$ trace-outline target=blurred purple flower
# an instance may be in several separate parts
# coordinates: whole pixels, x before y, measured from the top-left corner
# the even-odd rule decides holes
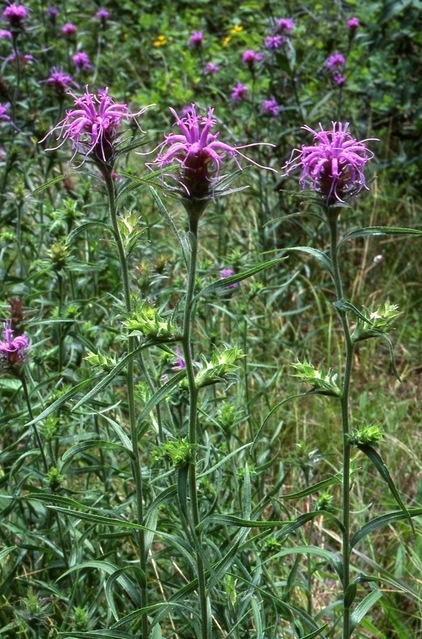
[[[10,107],[10,104],[8,103],[4,104],[0,104],[0,120],[4,120],[8,121],[11,119],[10,117],[7,113]]]
[[[240,82],[239,82],[232,88],[231,95],[231,99],[236,102],[242,101],[247,95],[249,90],[247,86]]]
[[[295,25],[292,19],[288,18],[280,18],[276,20],[275,31],[280,34],[285,34],[290,32],[294,30],[295,26]]]
[[[228,268],[224,268],[219,271],[220,280],[221,279],[225,279],[234,275],[235,273],[234,269]],[[231,289],[236,288],[240,285],[239,284],[238,282],[234,282],[224,287],[226,289]]]
[[[9,30],[5,30],[1,29],[0,32],[0,39],[12,40],[12,34]]]
[[[279,35],[269,35],[265,40],[265,48],[269,50],[276,50],[282,47],[284,40],[283,36]]]
[[[345,59],[343,55],[339,53],[336,53],[331,55],[326,59],[325,64],[326,68],[331,71],[337,71],[341,69],[345,66]]]
[[[182,370],[186,368],[186,363],[182,353],[180,349],[176,347],[175,351],[176,357],[176,364],[171,367],[172,372],[173,371],[178,371]]]
[[[5,341],[0,341],[0,365],[4,366],[5,365],[12,368],[19,366],[22,364],[30,348],[28,338],[25,334],[19,335],[13,339],[14,332],[11,328],[11,322],[7,320],[4,324],[4,333]]]
[[[199,49],[202,47],[204,38],[202,31],[198,31],[196,32],[195,32],[190,36],[189,43],[192,48]]]
[[[85,93],[79,97],[69,93],[73,97],[75,108],[67,110],[65,118],[54,127],[45,137],[50,136],[53,132],[58,131],[57,140],[62,140],[56,148],[60,148],[66,140],[70,140],[74,151],[73,157],[78,153],[82,153],[84,157],[82,163],[90,155],[101,167],[112,166],[114,159],[114,146],[118,133],[118,128],[123,119],[134,117],[143,113],[132,114],[126,104],[116,104],[108,94],[108,87],[96,95],[89,92],[87,86]]]
[[[263,55],[260,53],[258,53],[253,50],[247,50],[243,53],[242,58],[242,62],[251,68],[252,68],[259,62],[263,60]]]
[[[358,18],[354,17],[352,17],[346,23],[348,28],[352,31],[356,31],[360,26],[360,22]]]
[[[46,10],[46,14],[53,24],[55,24],[57,16],[58,16],[60,12],[58,8],[56,7],[50,7]]]
[[[261,104],[261,115],[266,116],[273,117],[277,117],[282,109],[282,106],[278,104],[276,100],[273,98],[268,100],[264,100]]]
[[[2,17],[7,20],[12,28],[18,29],[22,27],[24,21],[29,17],[29,12],[27,8],[23,5],[19,5],[12,3],[7,6],[2,13]]]
[[[339,73],[333,73],[332,79],[334,83],[338,86],[343,86],[346,82],[346,78]]]
[[[66,37],[71,38],[75,36],[77,32],[77,27],[72,23],[65,23],[61,29],[61,33]]]
[[[77,53],[72,56],[72,61],[75,66],[77,70],[81,71],[84,70],[88,70],[92,69],[92,65],[89,58],[89,55],[82,51]]]
[[[207,75],[215,75],[219,72],[220,68],[218,65],[212,62],[208,62],[207,64],[206,62],[204,69],[204,73]]]
[[[96,12],[95,17],[96,18],[102,22],[103,24],[110,18],[110,14],[108,10],[104,8],[101,8]]]
[[[307,126],[301,127],[314,135],[314,145],[310,146],[303,145],[301,149],[294,149],[291,157],[284,167],[286,175],[299,167],[302,172],[299,181],[302,188],[309,187],[324,196],[327,205],[341,202],[356,195],[367,187],[363,170],[365,166],[373,157],[373,153],[369,151],[366,145],[367,140],[357,141],[348,131],[349,124],[332,122],[332,130],[326,132],[320,124],[320,131],[315,131]]]
[[[78,87],[77,83],[73,79],[73,78],[65,73],[61,67],[52,67],[49,78],[45,81],[48,87],[52,88],[56,93],[63,95],[67,89],[71,87],[71,86]]]

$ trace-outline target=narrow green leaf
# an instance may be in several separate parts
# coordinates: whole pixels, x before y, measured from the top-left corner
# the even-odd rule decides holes
[[[217,290],[220,288],[228,286],[231,284],[240,282],[249,277],[264,270],[281,263],[288,258],[284,257],[267,261],[256,265],[242,272],[223,279],[216,280],[201,290],[195,297],[195,299],[200,296],[204,296]]]
[[[414,526],[408,510],[401,498],[387,467],[378,452],[370,445],[360,445],[359,448],[371,461],[382,477],[388,485],[399,507],[407,518],[409,519],[413,532],[415,532]]]
[[[301,639],[313,639],[319,635],[327,626],[327,624],[324,624],[324,625],[308,634],[304,635]]]
[[[344,234],[338,246],[346,242],[357,238],[384,235],[409,235],[422,236],[422,230],[410,228],[394,227],[375,226],[373,227],[369,227],[352,229]]]
[[[379,589],[375,589],[367,595],[364,598],[358,605],[355,609],[351,615],[350,621],[351,631],[352,632],[365,616],[368,612],[377,602],[383,595]]]
[[[157,406],[159,402],[167,396],[172,389],[176,387],[179,382],[186,376],[186,370],[181,370],[176,373],[150,398],[139,416],[137,421],[138,425],[141,424],[144,419],[146,419],[150,412]]]
[[[150,185],[149,189],[161,214],[164,218],[171,229],[177,238],[180,244],[185,264],[187,267],[189,262],[186,251],[186,247],[172,218],[164,204],[162,200],[155,189]]]
[[[331,259],[323,252],[319,250],[312,247],[302,246],[292,247],[283,250],[287,252],[297,251],[306,253],[317,259],[317,260],[326,271],[332,275],[333,275],[333,267]]]
[[[406,509],[406,512],[400,511],[395,511],[381,516],[374,519],[363,526],[355,533],[351,539],[351,549],[362,539],[376,530],[384,526],[392,524],[396,522],[401,521],[410,517],[422,516],[422,508],[415,508],[413,509]]]
[[[76,385],[68,391],[62,395],[45,409],[37,416],[25,425],[28,426],[35,424],[44,419],[53,413],[66,403],[70,399],[76,395],[87,386],[93,382],[101,377],[102,373],[98,373],[98,374],[91,378],[84,380]]]
[[[58,182],[63,181],[69,174],[66,175],[60,174],[32,191],[32,195],[37,195],[41,193],[50,187]]]
[[[102,378],[100,382],[92,389],[80,400],[78,401],[76,405],[72,407],[72,411],[76,410],[95,396],[104,388],[125,368],[126,364],[138,354],[142,350],[150,346],[150,342],[146,342],[136,348],[133,352],[126,354],[106,376]]]
[[[310,486],[300,491],[294,493],[284,494],[280,494],[280,499],[286,500],[299,499],[319,491],[327,487],[336,483],[341,483],[341,479],[337,476],[332,476],[328,478]]]

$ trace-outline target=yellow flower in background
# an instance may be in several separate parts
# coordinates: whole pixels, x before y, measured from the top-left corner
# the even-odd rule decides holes
[[[166,45],[168,41],[165,35],[161,34],[159,34],[156,39],[153,43],[153,46],[157,48],[160,47],[164,46]]]
[[[243,31],[243,27],[240,25],[235,25],[229,30],[229,35],[224,38],[222,42],[223,47],[227,46],[232,39],[232,36],[234,36]]]

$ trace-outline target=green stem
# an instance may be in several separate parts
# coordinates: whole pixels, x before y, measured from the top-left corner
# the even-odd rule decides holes
[[[341,404],[341,417],[343,436],[343,473],[342,498],[343,524],[344,528],[343,537],[343,592],[345,596],[350,583],[350,467],[351,447],[349,438],[350,430],[350,411],[349,404],[350,388],[354,346],[352,340],[346,312],[338,307],[337,310],[342,327],[345,343],[345,360],[342,383]],[[330,252],[333,268],[333,276],[337,301],[341,301],[343,297],[343,285],[338,260],[338,213],[328,210],[328,216],[330,231]],[[343,639],[349,639],[351,633],[350,626],[350,603],[344,605],[343,622]]]
[[[44,451],[41,439],[37,427],[34,422],[32,425],[36,441],[40,452],[45,474],[47,475],[49,470],[47,459]],[[32,409],[28,387],[26,380],[25,374],[23,371],[19,376],[22,386],[27,406],[30,419],[32,422],[34,419],[34,415]]]
[[[136,494],[136,520],[139,525],[144,526],[143,485],[141,463],[138,444],[134,392],[134,367],[133,358],[130,358],[127,366],[126,375],[129,419],[132,447],[132,464]],[[108,195],[111,220],[119,258],[126,311],[129,315],[131,308],[130,287],[126,256],[123,240],[119,228],[115,186],[112,175],[112,168],[101,166],[101,170],[105,181]],[[145,535],[140,529],[136,534],[139,554],[139,563],[141,571],[141,584],[140,593],[141,607],[146,608],[148,604],[146,572],[147,556],[146,552]],[[127,352],[129,356],[135,350],[135,337],[127,336]],[[148,638],[148,619],[146,613],[142,617],[142,637]]]
[[[200,519],[197,491],[196,462],[197,420],[198,391],[195,381],[194,360],[192,342],[192,329],[194,317],[194,304],[193,300],[196,275],[198,244],[197,234],[198,230],[198,218],[191,214],[190,218],[189,237],[191,250],[190,255],[187,290],[184,314],[182,345],[189,391],[189,442],[192,452],[192,459],[189,466],[188,478],[191,510],[193,527],[192,531],[197,543],[197,548],[201,546],[199,529]],[[209,616],[207,602],[206,584],[204,563],[197,549],[196,557],[199,596],[200,600],[202,639],[209,639]]]

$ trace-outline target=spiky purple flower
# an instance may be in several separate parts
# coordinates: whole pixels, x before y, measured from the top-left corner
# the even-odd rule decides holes
[[[92,65],[89,57],[86,53],[81,51],[77,53],[72,56],[72,61],[75,66],[77,70],[81,71],[88,70],[92,69]]]
[[[110,14],[108,10],[104,8],[99,8],[95,15],[95,18],[99,20],[104,24],[110,18]]]
[[[29,350],[29,338],[24,333],[13,338],[14,330],[12,330],[10,321],[6,321],[4,324],[4,333],[5,341],[0,341],[0,366],[4,367],[15,368],[22,364]]]
[[[263,55],[260,53],[256,52],[253,50],[247,50],[243,53],[242,58],[242,62],[251,68],[253,68],[255,65],[263,60]]]
[[[344,85],[346,82],[346,78],[339,73],[333,73],[332,78],[334,84],[340,87]]]
[[[203,44],[204,36],[202,31],[199,31],[195,32],[190,36],[189,43],[192,48],[199,49],[201,48]]]
[[[358,18],[356,17],[352,17],[346,23],[348,28],[352,31],[356,31],[360,26],[360,22]]]
[[[236,102],[239,102],[246,98],[247,94],[248,94],[249,90],[247,86],[240,82],[239,82],[232,88],[231,95],[231,99]]]
[[[265,40],[265,48],[269,50],[277,50],[279,49],[283,46],[284,40],[283,36],[276,34],[277,35],[272,35],[268,36]]]
[[[240,150],[247,147],[235,147],[219,140],[219,132],[212,131],[217,122],[214,116],[214,108],[209,108],[207,116],[197,115],[195,104],[192,104],[190,111],[181,118],[174,109],[170,108],[180,132],[168,134],[161,146],[161,150],[154,163],[161,169],[176,162],[181,169],[177,176],[172,176],[182,188],[184,197],[185,205],[189,207],[192,202],[192,209],[196,207],[195,214],[198,218],[202,212],[209,198],[214,197],[221,169],[228,156],[240,167],[237,156],[245,157]],[[202,208],[198,204],[201,200],[203,204]],[[254,163],[251,159],[245,158],[250,162]]]
[[[68,38],[74,38],[77,32],[77,28],[75,24],[67,22],[69,23],[65,23],[61,29],[61,33]]]
[[[65,73],[61,67],[52,67],[49,78],[45,81],[48,87],[54,90],[57,94],[62,95],[64,94],[66,90],[72,86],[78,87],[77,83],[73,79],[73,78]]]
[[[283,107],[279,104],[277,102],[274,98],[268,100],[264,100],[261,104],[261,115],[271,117],[277,117],[282,109]]]
[[[275,28],[276,32],[276,33],[283,34],[285,34],[293,31],[295,27],[295,25],[292,19],[290,18],[280,18],[276,20]]]
[[[345,65],[345,59],[343,55],[337,52],[337,53],[331,55],[326,59],[325,64],[326,68],[330,71],[335,72],[333,71],[338,71],[344,67]]]
[[[212,62],[207,62],[204,67],[204,71],[205,75],[215,75],[219,72],[220,68],[218,65]]]
[[[9,22],[11,28],[18,29],[22,28],[24,21],[28,18],[29,14],[28,9],[24,5],[20,5],[13,3],[7,6],[2,13],[2,17]]]
[[[312,146],[303,145],[301,149],[295,149],[290,159],[285,166],[285,175],[298,168],[302,171],[299,181],[302,188],[309,187],[323,196],[327,205],[331,205],[337,202],[341,202],[354,196],[367,187],[363,170],[366,164],[373,158],[373,153],[366,147],[366,142],[375,138],[358,141],[348,132],[349,123],[343,123],[332,122],[332,130],[325,131],[320,123],[320,131],[315,131],[307,126],[301,128],[313,134],[314,142]]]
[[[89,92],[87,86],[85,93],[81,96],[76,96],[69,92],[74,101],[75,108],[67,110],[65,118],[52,129],[47,136],[58,130],[57,139],[61,141],[57,148],[61,147],[66,140],[70,140],[75,153],[82,153],[85,159],[90,156],[101,166],[112,166],[115,154],[114,146],[118,135],[118,128],[123,119],[131,118],[142,113],[132,114],[126,104],[117,104],[108,94],[108,87],[96,95]]]

